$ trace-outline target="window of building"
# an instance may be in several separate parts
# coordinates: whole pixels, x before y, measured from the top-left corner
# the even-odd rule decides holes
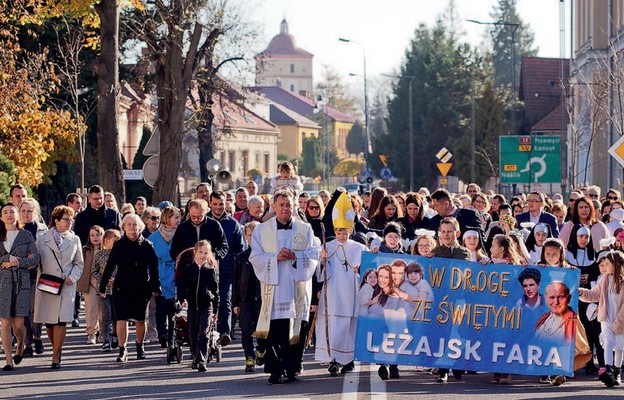
[[[290,73],[294,73],[295,72],[295,68],[294,64],[290,64]]]
[[[295,91],[295,87],[292,83],[290,86],[290,91],[293,92]]]
[[[271,173],[270,166],[270,156],[269,152],[265,152],[264,157],[264,171],[269,174]]]

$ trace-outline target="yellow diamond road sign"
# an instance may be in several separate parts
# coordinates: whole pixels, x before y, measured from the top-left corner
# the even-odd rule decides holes
[[[441,148],[436,155],[436,158],[443,163],[447,163],[452,157],[453,156],[451,152],[445,147]]]
[[[624,167],[624,136],[623,136],[619,138],[619,140],[614,143],[608,151],[610,155],[614,157],[614,158],[620,165]]]

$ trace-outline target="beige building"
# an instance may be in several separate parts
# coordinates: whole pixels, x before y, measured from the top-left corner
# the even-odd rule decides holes
[[[622,167],[606,152],[624,132],[621,115],[624,111],[616,100],[622,95],[615,92],[624,85],[624,60],[619,55],[624,48],[624,0],[574,0],[574,28],[573,55],[570,67],[570,100],[571,114],[567,144],[568,174],[572,188],[589,182],[605,188],[613,187],[622,180]]]
[[[241,105],[226,99],[214,102],[213,109],[214,116],[213,129],[218,131],[220,135],[215,144],[216,151],[214,157],[220,161],[223,166],[228,168],[232,176],[232,183],[220,186],[221,189],[238,187],[248,181],[250,170],[256,170],[264,177],[275,175],[277,168],[278,141],[280,132],[277,126],[256,113]],[[199,176],[199,154],[196,131],[191,131],[185,139],[183,149],[183,165],[187,165],[195,172],[190,176]]]
[[[291,92],[299,93],[308,96],[313,90],[313,55],[310,53],[296,46],[295,39],[289,32],[287,20],[283,19],[281,23],[280,28],[280,33],[273,38],[266,49],[262,52],[255,56],[256,64],[256,86],[279,86]]]
[[[306,138],[319,136],[320,126],[313,121],[277,103],[270,104],[270,121],[277,125],[281,133],[281,139],[277,146],[278,155],[285,155],[288,160],[298,159],[302,156],[303,144],[303,140]]]

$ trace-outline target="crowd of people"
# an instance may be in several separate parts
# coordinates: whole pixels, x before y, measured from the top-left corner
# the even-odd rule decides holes
[[[65,204],[53,208],[46,227],[36,200],[29,198],[22,184],[11,187],[10,201],[0,208],[0,318],[6,363],[2,371],[12,371],[24,358],[46,353],[42,335],[44,325],[51,348],[51,369],[61,368],[63,346],[68,324],[77,327],[79,305],[84,301],[86,345],[100,345],[103,352],[119,351],[115,361],[122,363],[129,361],[129,325],[134,325],[136,359],[146,358],[145,344],[149,339],[167,349],[174,345],[173,319],[177,306],[188,309],[191,367],[201,372],[207,371],[209,326],[215,322],[221,347],[235,340],[235,323],[240,326],[240,341],[245,354],[244,371],[251,372],[263,365],[271,385],[300,379],[304,350],[314,342],[316,360],[329,363],[328,371],[333,377],[354,370],[355,325],[359,315],[385,315],[388,310],[434,296],[419,263],[394,262],[359,274],[363,252],[423,255],[487,263],[519,265],[523,269],[519,279],[525,293],[516,306],[547,310],[542,325],[566,315],[559,298],[570,298],[570,292],[556,286],[539,293],[540,265],[580,269],[579,319],[571,322],[585,333],[590,356],[583,368],[586,374],[596,374],[608,386],[620,385],[624,346],[624,206],[619,190],[609,189],[604,196],[596,185],[573,190],[568,197],[532,192],[507,198],[469,183],[464,193],[453,194],[446,190],[390,193],[380,186],[359,195],[338,187],[333,194],[325,191],[313,196],[305,192],[292,164],[283,162],[268,194],[261,194],[252,180],[232,193],[213,189],[209,183],[199,183],[191,200],[180,209],[167,200],[153,207],[142,197],[118,207],[115,197],[96,184],[89,189],[84,209],[81,195],[70,193]],[[378,375],[383,380],[400,378],[398,365],[379,365]],[[565,376],[544,376],[539,381],[557,386],[565,382]],[[450,370],[432,370],[439,382],[447,382]],[[511,384],[510,374],[494,374],[496,383]],[[458,380],[464,371],[452,371]]]

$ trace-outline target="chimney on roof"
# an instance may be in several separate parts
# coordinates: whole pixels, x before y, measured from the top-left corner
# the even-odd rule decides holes
[[[280,34],[289,34],[289,31],[288,24],[285,18],[284,18],[281,23],[280,26]]]
[[[309,91],[303,90],[299,90],[299,95],[303,96],[307,98],[311,98],[310,93]]]

